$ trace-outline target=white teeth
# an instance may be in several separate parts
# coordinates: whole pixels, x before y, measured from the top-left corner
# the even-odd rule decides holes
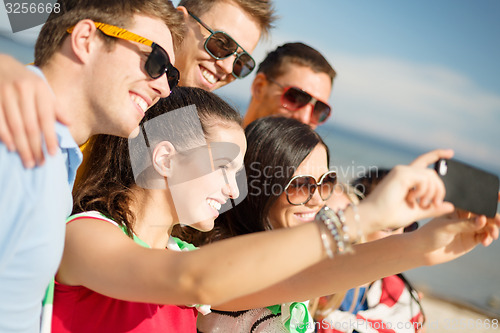
[[[143,113],[144,111],[145,113],[148,108],[148,104],[144,99],[137,95],[133,94],[132,95],[132,100],[142,109]]]
[[[222,204],[215,200],[211,199],[207,199],[207,201],[208,205],[217,210],[218,212],[221,208]]]
[[[206,80],[212,84],[215,84],[217,81],[216,77],[210,72],[208,70],[204,69],[202,69],[202,75]]]
[[[296,213],[297,216],[304,219],[311,219],[315,217],[316,213],[314,212],[312,213]]]

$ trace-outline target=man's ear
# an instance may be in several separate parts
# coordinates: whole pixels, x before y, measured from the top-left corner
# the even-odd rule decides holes
[[[80,21],[75,25],[71,34],[70,33],[71,48],[75,56],[80,62],[84,63],[88,62],[91,55],[91,51],[96,47],[95,43],[99,37],[97,29],[93,21],[89,19],[85,19]],[[99,40],[100,44],[103,42]]]
[[[189,15],[188,10],[183,6],[178,6],[176,9],[181,12],[183,16],[185,21],[188,19]]]
[[[267,86],[268,82],[266,77],[264,73],[257,73],[252,83],[252,84],[251,88],[252,98],[258,101],[262,98],[264,88]]]
[[[176,151],[173,145],[168,141],[163,141],[158,143],[154,149],[153,154],[153,167],[161,176],[166,177],[170,177],[172,174],[172,157],[175,155]]]

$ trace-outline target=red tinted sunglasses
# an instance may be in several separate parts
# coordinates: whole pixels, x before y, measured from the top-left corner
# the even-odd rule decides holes
[[[296,111],[302,108],[308,104],[312,104],[314,107],[312,115],[312,121],[316,124],[321,124],[325,122],[329,117],[331,113],[331,107],[326,103],[319,100],[300,88],[292,86],[284,86],[272,79],[268,78],[266,79],[279,86],[283,91],[281,98],[281,105],[285,108],[291,111]]]

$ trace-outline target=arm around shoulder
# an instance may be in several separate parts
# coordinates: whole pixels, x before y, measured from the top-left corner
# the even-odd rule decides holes
[[[58,144],[54,128],[56,119],[66,124],[69,122],[59,108],[55,96],[46,81],[11,56],[0,54],[0,102],[0,140],[12,151],[18,151],[25,167],[31,168],[37,165],[42,165],[44,161],[42,146],[42,134],[45,140],[49,153],[53,155],[57,152]]]

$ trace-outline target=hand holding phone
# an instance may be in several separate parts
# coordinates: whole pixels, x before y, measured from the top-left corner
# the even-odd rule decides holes
[[[459,161],[452,159],[440,159],[435,164],[434,168],[443,181],[446,189],[446,194],[444,200],[452,203],[457,207],[473,213],[490,217],[494,217],[497,210],[499,186],[499,180],[498,176]]]

